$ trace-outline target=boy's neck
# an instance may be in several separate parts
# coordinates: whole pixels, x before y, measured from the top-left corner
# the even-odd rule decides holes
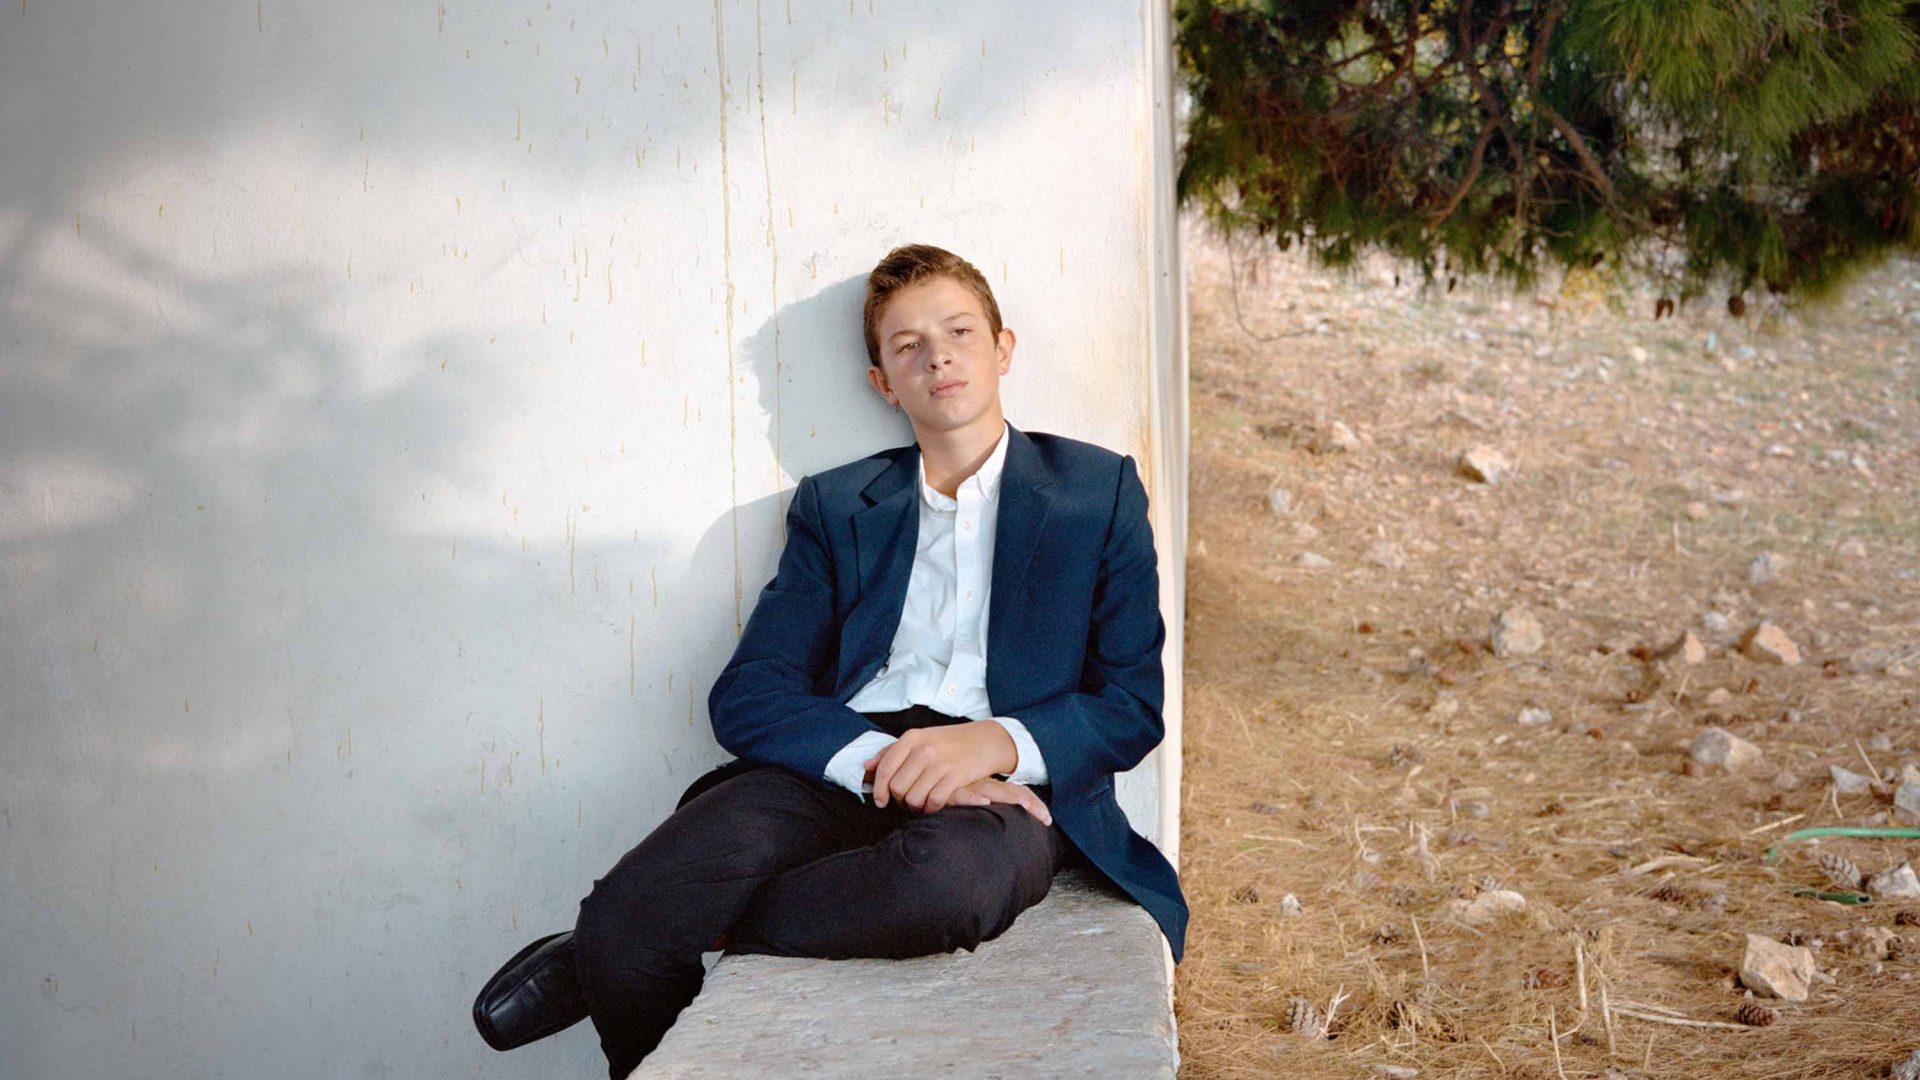
[[[1002,411],[996,407],[973,423],[959,429],[928,433],[916,432],[916,440],[921,452],[928,485],[949,498],[956,497],[959,485],[976,473],[992,454],[1007,428]]]

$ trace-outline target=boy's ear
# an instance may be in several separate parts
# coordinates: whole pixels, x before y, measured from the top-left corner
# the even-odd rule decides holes
[[[997,370],[1000,375],[1006,375],[1010,369],[1012,355],[1016,341],[1016,336],[1011,327],[1003,327],[998,336],[997,345]]]
[[[895,402],[885,373],[879,366],[870,364],[867,370],[867,377],[877,393],[891,405]]]

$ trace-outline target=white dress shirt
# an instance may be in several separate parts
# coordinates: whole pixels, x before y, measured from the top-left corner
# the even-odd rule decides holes
[[[976,472],[960,484],[953,499],[928,486],[923,456],[919,463],[918,539],[900,622],[887,661],[874,678],[848,701],[848,707],[863,713],[891,712],[922,704],[950,716],[993,721],[1005,728],[1016,746],[1017,765],[1007,779],[1028,785],[1048,783],[1048,774],[1039,750],[1021,720],[992,715],[986,688],[987,631],[999,489],[1008,442],[1005,430],[991,455]],[[868,732],[853,739],[826,764],[825,778],[864,798],[873,788],[865,778],[864,762],[897,740],[886,732]]]

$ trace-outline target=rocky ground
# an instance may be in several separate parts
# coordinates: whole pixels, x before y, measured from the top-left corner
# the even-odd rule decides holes
[[[1868,274],[1831,305],[1801,310],[1755,301],[1741,318],[1711,300],[1654,321],[1654,292],[1555,279],[1528,293],[1399,279],[1385,262],[1342,276],[1281,255],[1252,266],[1191,227],[1192,423],[1182,876],[1194,913],[1176,998],[1185,1076],[1882,1076],[1920,1047],[1920,901],[1907,864],[1920,838],[1786,836],[1814,826],[1920,827],[1920,265],[1898,262]]]

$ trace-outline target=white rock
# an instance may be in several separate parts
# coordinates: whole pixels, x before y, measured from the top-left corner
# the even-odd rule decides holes
[[[1514,890],[1494,889],[1481,893],[1459,911],[1459,920],[1470,926],[1482,926],[1492,923],[1509,914],[1523,911],[1527,905],[1526,897]]]
[[[1310,569],[1318,569],[1330,567],[1334,564],[1328,559],[1314,552],[1309,551],[1299,553],[1294,557],[1293,562],[1300,567]]]
[[[1270,511],[1276,515],[1285,515],[1291,511],[1293,502],[1293,496],[1290,490],[1284,487],[1273,487],[1267,494],[1267,503]]]
[[[1714,634],[1728,634],[1731,630],[1731,623],[1728,616],[1718,611],[1709,611],[1702,617],[1701,621],[1703,628]]]
[[[1732,700],[1732,693],[1727,687],[1716,687],[1705,696],[1704,703],[1710,706],[1723,706]]]
[[[1807,999],[1814,968],[1813,954],[1806,947],[1785,945],[1749,932],[1746,936],[1746,950],[1742,961],[1740,977],[1742,984],[1757,993],[1801,1003]]]
[[[1832,783],[1840,794],[1856,795],[1870,793],[1874,782],[1868,777],[1841,766],[1831,765],[1829,769]]]
[[[1676,654],[1681,661],[1688,665],[1696,665],[1705,661],[1707,657],[1705,646],[1691,630],[1686,630],[1682,635],[1677,644]]]
[[[1797,666],[1801,661],[1801,654],[1796,644],[1777,626],[1770,622],[1762,621],[1749,630],[1742,641],[1742,649],[1750,658],[1769,661],[1785,666]]]
[[[1496,655],[1505,656],[1530,655],[1539,652],[1544,643],[1544,634],[1538,619],[1523,607],[1513,607],[1500,612],[1494,620],[1489,640]]]
[[[1536,726],[1551,723],[1553,718],[1551,711],[1542,707],[1527,707],[1520,710],[1516,718],[1518,724],[1522,726]]]
[[[1406,565],[1407,557],[1403,547],[1391,541],[1381,540],[1372,546],[1364,556],[1365,561],[1373,565],[1390,570],[1400,570]]]
[[[1496,485],[1513,468],[1506,458],[1496,450],[1483,446],[1477,446],[1464,452],[1456,464],[1456,470],[1462,475],[1477,482]]]
[[[1896,813],[1915,823],[1920,823],[1920,783],[1907,781],[1899,784],[1895,791],[1894,802]]]
[[[1357,449],[1360,444],[1358,437],[1348,425],[1336,419],[1309,444],[1309,449],[1316,453],[1325,454],[1344,452]]]
[[[1910,863],[1902,863],[1900,866],[1876,873],[1867,878],[1863,887],[1866,892],[1877,899],[1900,899],[1920,897],[1920,877],[1917,877]]]
[[[1279,903],[1280,914],[1287,917],[1299,917],[1302,913],[1301,903],[1293,893],[1286,893],[1281,899]]]
[[[1691,757],[1702,765],[1736,771],[1758,764],[1765,758],[1758,746],[1719,727],[1710,727],[1700,733],[1693,741],[1690,751]]]
[[[1778,580],[1785,566],[1785,558],[1773,552],[1763,552],[1753,558],[1748,567],[1747,578],[1749,585],[1756,586],[1770,584]]]
[[[1920,1080],[1920,1050],[1916,1050],[1906,1058],[1893,1064],[1890,1068],[1890,1074],[1893,1080]],[[1920,325],[1920,320],[1915,320],[1916,325]]]

